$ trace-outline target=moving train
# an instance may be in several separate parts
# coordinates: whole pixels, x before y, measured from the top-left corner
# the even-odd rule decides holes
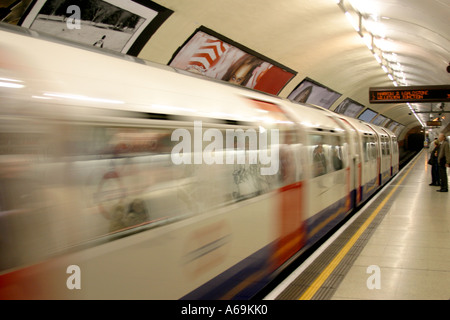
[[[397,138],[391,131],[311,105],[302,104],[195,75],[135,58],[61,42],[25,29],[1,25],[0,36],[0,299],[249,299],[270,283],[279,272],[312,246],[399,171]]]

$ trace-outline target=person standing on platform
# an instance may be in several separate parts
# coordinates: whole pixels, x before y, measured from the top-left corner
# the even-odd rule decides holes
[[[441,188],[436,191],[441,192],[448,192],[448,186],[447,167],[450,167],[450,149],[449,144],[444,133],[440,133],[438,139],[440,143],[440,148],[438,156],[439,170],[439,175],[441,183]]]
[[[434,140],[430,146],[431,151],[430,154],[429,162],[428,162],[431,166],[431,172],[432,180],[431,184],[428,185],[433,186],[440,186],[439,169],[438,157],[440,144],[438,140]]]

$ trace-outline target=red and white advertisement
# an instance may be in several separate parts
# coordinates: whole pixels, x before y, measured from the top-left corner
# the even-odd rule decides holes
[[[272,94],[278,94],[281,90],[295,75],[291,72],[287,71],[260,58],[246,52],[221,40],[202,31],[197,31],[195,35],[185,44],[170,63],[169,65],[176,68],[204,75],[208,77],[225,81],[238,85],[254,89]]]

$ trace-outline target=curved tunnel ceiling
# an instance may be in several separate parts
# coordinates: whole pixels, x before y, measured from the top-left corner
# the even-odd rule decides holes
[[[368,87],[394,86],[394,80],[400,86],[412,86],[450,84],[450,75],[446,70],[450,60],[450,31],[448,19],[450,15],[450,1],[446,0],[289,0],[280,1],[260,0],[228,0],[212,3],[199,0],[183,1],[167,0],[157,2],[174,11],[170,24],[165,24],[141,52],[140,57],[164,63],[169,61],[173,53],[198,26],[203,25],[298,72],[297,76],[289,82],[279,96],[286,97],[306,76],[342,94],[330,109],[334,109],[344,98],[348,97],[404,125],[406,129],[421,125],[430,119],[428,113],[417,113],[415,117],[411,110],[424,111],[437,108],[437,104],[369,104]],[[158,49],[165,45],[153,46],[161,40],[167,45],[165,56]],[[361,15],[361,29],[359,34],[353,26],[358,24]],[[450,121],[450,112],[443,122],[442,130]],[[380,55],[382,65],[374,57],[373,51]],[[344,15],[345,10],[355,20],[351,21]],[[369,35],[372,51],[366,46]],[[389,72],[381,69],[384,64]],[[389,78],[388,73],[393,75],[393,81]]]
[[[360,13],[365,27],[373,36],[374,46],[382,52],[383,61],[390,70],[399,85],[415,86],[426,85],[449,84],[450,77],[446,70],[449,63],[450,41],[450,26],[448,18],[450,11],[450,1],[446,0],[425,1],[415,0],[408,1],[396,0],[378,0],[372,1],[350,0],[347,3]],[[412,112],[400,104],[396,104],[389,110],[384,112],[404,123],[408,121],[406,115],[401,115],[397,110],[404,110],[405,114]],[[432,110],[439,110],[440,103],[416,103],[411,105],[412,109],[421,112]],[[417,117],[424,123],[429,120],[435,119],[439,114],[437,112],[433,114],[425,113],[417,113]],[[446,118],[442,119],[444,129],[449,123],[450,115],[441,114]]]
[[[176,52],[199,27],[203,26],[298,73],[280,92],[280,97],[287,97],[303,79],[309,78],[341,94],[329,109],[333,110],[347,97],[403,125],[405,132],[430,120],[430,114],[421,112],[438,109],[442,105],[435,103],[369,104],[369,87],[378,87],[437,85],[450,84],[450,74],[446,70],[450,60],[450,0],[285,0],[281,1],[265,0],[152,0],[157,4],[174,11],[155,31],[139,52],[138,57],[159,63],[168,64]],[[125,7],[130,4],[152,2],[148,0],[98,0]],[[450,124],[450,113],[442,113],[446,116],[440,131]],[[446,103],[444,111],[450,111],[450,103]],[[64,0],[47,0],[60,3]]]

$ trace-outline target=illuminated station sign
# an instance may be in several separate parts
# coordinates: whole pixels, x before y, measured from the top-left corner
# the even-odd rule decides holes
[[[440,127],[442,124],[442,122],[440,121],[427,121],[426,123],[428,127]]]
[[[450,102],[450,85],[437,85],[435,86],[415,86],[393,87],[373,87],[369,88],[369,103],[390,103],[413,102]]]

